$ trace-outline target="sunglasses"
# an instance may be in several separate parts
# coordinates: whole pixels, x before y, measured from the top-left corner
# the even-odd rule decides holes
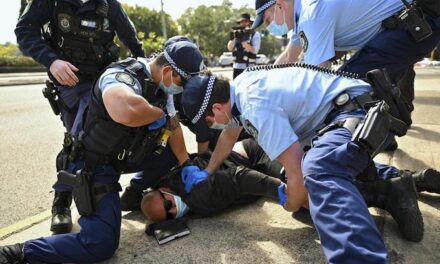
[[[171,201],[166,199],[164,195],[165,194],[160,191],[159,192],[159,193],[163,199],[164,203],[164,208],[166,212],[166,219],[169,220],[174,218],[174,217],[169,211],[172,207],[172,203]]]

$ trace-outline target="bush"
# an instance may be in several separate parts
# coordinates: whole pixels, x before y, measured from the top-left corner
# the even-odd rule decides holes
[[[0,59],[0,67],[9,66],[40,66],[40,64],[39,64],[32,59],[33,58],[22,56],[1,56]]]

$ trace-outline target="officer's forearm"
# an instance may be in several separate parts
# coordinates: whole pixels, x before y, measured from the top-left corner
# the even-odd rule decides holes
[[[302,50],[302,47],[294,45],[289,43],[289,44],[283,52],[277,59],[274,64],[278,64],[293,63],[297,61],[300,54]]]
[[[209,141],[204,141],[206,142],[198,142],[198,152],[199,154],[208,151],[209,147]]]
[[[173,132],[169,140],[170,146],[177,159],[178,159],[179,165],[183,164],[185,161],[189,159],[183,135],[183,133],[182,129],[179,125]]]
[[[212,155],[208,165],[206,169],[211,174],[213,174],[228,156],[232,150],[234,145],[238,138],[243,127],[238,128],[234,128],[228,129],[223,130],[219,138],[214,151]]]
[[[162,117],[164,113],[163,110],[148,103],[144,98],[133,93],[133,91],[126,87],[123,86],[119,87],[113,87],[104,94],[103,98],[104,104],[110,116],[115,122],[131,127],[140,127],[151,123]]]
[[[287,201],[284,207],[288,211],[297,211],[307,200],[307,190],[305,189],[301,167],[301,163],[303,152],[300,143],[296,142],[283,152],[278,158],[278,159],[283,165],[286,171],[287,179],[287,188],[286,192],[287,196]]]

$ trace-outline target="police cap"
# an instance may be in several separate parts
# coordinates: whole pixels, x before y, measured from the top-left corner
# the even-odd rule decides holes
[[[251,28],[254,29],[255,29],[260,26],[263,22],[264,18],[264,14],[265,10],[276,4],[276,0],[256,0],[255,2],[256,16],[255,20]]]
[[[177,41],[166,46],[163,52],[165,57],[165,58],[175,71],[183,78],[187,80],[193,75],[197,74],[205,68],[203,62],[203,58],[201,53],[197,46],[193,43],[185,40],[180,40],[182,41]]]

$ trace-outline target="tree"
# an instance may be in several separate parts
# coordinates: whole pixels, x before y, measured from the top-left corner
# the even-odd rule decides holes
[[[209,57],[214,56],[218,56],[227,49],[226,46],[229,39],[229,33],[233,26],[237,26],[235,22],[241,13],[248,12],[246,13],[254,14],[255,10],[246,6],[239,8],[232,8],[232,2],[225,0],[221,5],[211,6],[200,5],[196,8],[188,8],[181,17],[177,20],[181,28],[183,34],[187,35],[196,41],[204,55]],[[272,37],[267,34],[263,34],[260,52],[265,54],[270,57],[279,53],[281,48],[280,41]]]
[[[157,11],[149,9],[145,7],[135,6],[130,6],[124,3],[122,6],[133,23],[137,31],[138,37],[141,41],[143,43],[143,47],[147,55],[158,50],[162,49],[164,41],[161,22],[161,13]],[[172,19],[170,15],[165,13],[166,31],[167,29],[168,36],[173,36],[178,34],[178,27],[176,22]],[[124,58],[130,55],[130,53],[127,48],[123,46],[119,40],[117,42],[121,47],[121,57]]]

